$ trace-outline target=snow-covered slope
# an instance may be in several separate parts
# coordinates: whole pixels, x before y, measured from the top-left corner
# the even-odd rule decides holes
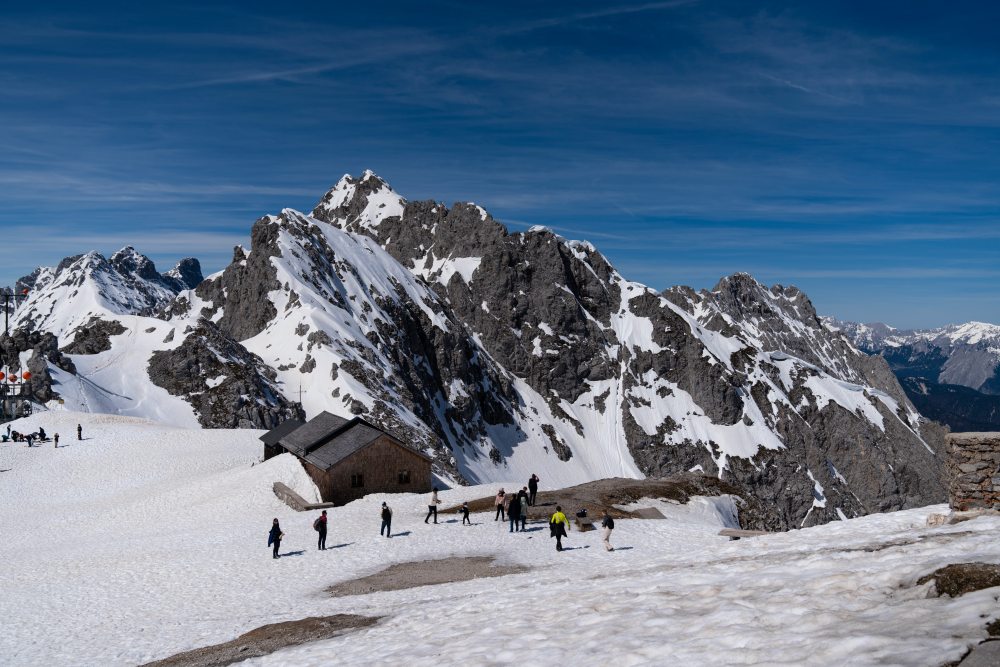
[[[920,406],[927,416],[947,424],[955,430],[994,430],[1000,427],[1000,415],[997,411],[997,398],[1000,394],[1000,325],[976,322],[923,330],[899,330],[883,324],[861,324],[824,318],[828,327],[845,333],[864,351],[884,358],[901,381],[912,401]]]
[[[94,319],[107,320],[119,315],[151,314],[171,301],[179,291],[195,287],[202,280],[198,261],[192,258],[183,260],[167,274],[158,274],[152,261],[128,245],[107,259],[97,252],[67,258],[56,267],[42,267],[17,282],[18,294],[27,289],[28,296],[16,311],[11,326],[18,329],[43,330],[58,336],[62,345],[71,342],[76,330]]]
[[[679,289],[664,294],[624,278],[590,243],[566,240],[543,228],[512,234],[478,205],[405,201],[372,172],[339,180],[309,216],[290,209],[257,220],[251,231],[249,249],[237,248],[230,266],[165,304],[156,323],[119,306],[134,301],[128,284],[99,283],[93,270],[83,284],[121,295],[100,306],[108,326],[94,325],[90,298],[61,307],[52,323],[61,337],[70,323],[87,323],[75,330],[70,357],[87,373],[123,366],[120,350],[136,350],[119,380],[110,369],[101,377],[100,388],[119,397],[99,408],[163,419],[174,410],[153,412],[158,391],[192,406],[188,417],[207,427],[271,426],[303,406],[307,417],[324,410],[365,415],[434,455],[439,472],[471,483],[526,478],[534,472],[555,486],[614,476],[637,477],[697,469],[753,488],[771,511],[769,527],[791,527],[943,500],[939,431],[921,421],[885,364],[859,353],[839,334],[821,326],[807,297],[793,288],[766,288],[743,274],[726,278],[711,294]],[[35,303],[58,303],[64,281],[36,282]],[[155,388],[147,391],[126,382],[144,383],[146,374]],[[75,398],[70,405],[85,409],[93,405]]]
[[[885,356],[896,369],[913,369],[914,372],[906,372],[904,376],[916,376],[918,371],[924,377],[936,382],[965,386],[989,394],[1000,394],[1000,326],[994,324],[975,322],[921,330],[900,330],[880,323],[862,324],[825,318],[830,328],[841,330],[854,341],[857,346],[868,352]]]
[[[752,540],[729,541],[717,532],[731,520],[732,502],[726,498],[694,498],[688,506],[649,501],[667,516],[666,521],[619,520],[611,540],[618,550],[605,553],[598,532],[568,534],[566,551],[557,554],[542,524],[514,534],[485,514],[474,514],[470,527],[443,513],[439,525],[424,525],[425,498],[414,495],[374,495],[330,511],[329,551],[315,550],[314,513],[296,513],[273,496],[271,484],[280,480],[310,499],[316,491],[296,460],[284,455],[259,465],[258,430],[182,430],[131,418],[52,411],[13,424],[15,430],[61,432],[64,447],[0,444],[0,520],[9,538],[0,541],[0,619],[0,652],[5,666],[136,665],[227,640],[266,624],[342,613],[381,617],[379,624],[334,639],[311,642],[247,662],[256,665],[313,665],[570,664],[691,665],[772,664],[924,666],[949,663],[985,637],[984,624],[997,617],[996,587],[953,598],[928,596],[929,584],[916,585],[918,578],[952,562],[1000,562],[999,519],[986,517],[951,527],[927,528],[925,519],[940,506],[866,517]],[[399,564],[454,556],[496,556],[499,563],[527,566],[522,574],[340,598],[329,598],[324,588]],[[443,490],[445,505],[493,494],[495,485]],[[272,517],[279,517],[285,536],[280,560],[272,560],[266,542]],[[380,502],[394,508],[393,539],[378,536]],[[68,438],[82,422],[84,441]]]

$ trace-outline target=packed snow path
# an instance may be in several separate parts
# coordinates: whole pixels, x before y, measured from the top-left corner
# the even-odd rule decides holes
[[[926,528],[926,516],[941,506],[861,518],[788,533],[732,542],[716,535],[727,517],[728,499],[696,499],[686,507],[653,502],[668,518],[661,521],[618,521],[612,554],[600,546],[600,532],[570,533],[565,552],[557,554],[544,526],[530,525],[531,532],[512,534],[490,515],[473,515],[474,526],[461,526],[454,515],[440,515],[440,525],[424,525],[425,497],[413,495],[375,495],[330,511],[329,551],[315,551],[314,513],[295,513],[273,496],[271,483],[281,480],[309,499],[316,491],[296,461],[287,455],[253,466],[260,456],[259,432],[173,429],[134,418],[54,412],[14,422],[14,430],[60,432],[63,447],[0,444],[0,563],[0,653],[4,665],[132,665],[227,640],[267,623],[340,613],[387,617],[379,625],[339,638],[293,647],[244,665],[353,665],[660,664],[933,665],[953,660],[986,635],[982,626],[1000,613],[996,588],[955,598],[927,598],[927,586],[915,587],[916,578],[950,562],[1000,562],[999,519],[982,518],[955,526]],[[393,563],[472,555],[496,555],[499,562],[532,567],[524,574],[334,599],[322,591],[333,583],[373,573]],[[281,560],[272,560],[265,539],[272,518],[278,516],[286,533]],[[379,538],[379,506],[384,499],[394,508],[393,539]],[[493,486],[444,491],[444,505],[493,493]],[[75,440],[76,423],[83,423],[84,441]]]

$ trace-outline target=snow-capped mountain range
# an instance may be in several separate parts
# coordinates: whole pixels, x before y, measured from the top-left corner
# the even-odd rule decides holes
[[[955,430],[987,431],[1000,429],[1000,325],[976,322],[922,330],[901,330],[882,323],[863,324],[822,318],[829,328],[844,332],[862,351],[885,357],[911,399],[926,416],[946,424]]]
[[[789,527],[943,500],[940,428],[921,419],[883,359],[862,354],[845,336],[821,323],[807,297],[793,287],[765,287],[744,273],[725,278],[710,292],[678,287],[663,293],[624,279],[590,243],[566,240],[541,227],[513,234],[475,203],[407,202],[374,173],[344,176],[309,214],[287,209],[256,221],[247,248],[237,247],[229,267],[197,283],[189,260],[165,276],[129,247],[107,261],[92,253],[37,271],[22,282],[32,291],[15,316],[16,335],[5,342],[5,359],[44,371],[31,381],[37,394],[50,387],[71,407],[208,427],[269,427],[300,411],[362,414],[426,449],[442,476],[472,482],[525,478],[536,472],[551,487],[611,476],[654,476],[682,470],[700,470],[752,488],[773,527]]]

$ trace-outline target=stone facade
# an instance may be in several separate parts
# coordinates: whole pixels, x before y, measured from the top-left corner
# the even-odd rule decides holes
[[[1000,432],[984,433],[971,432],[969,433],[953,433],[946,436],[948,448],[949,498],[951,509],[958,511],[981,509],[1000,510]]]
[[[328,470],[324,470],[304,460],[304,467],[319,489],[323,500],[340,506],[371,493],[429,493],[431,489],[431,460],[397,442],[389,436],[385,435],[351,455]]]

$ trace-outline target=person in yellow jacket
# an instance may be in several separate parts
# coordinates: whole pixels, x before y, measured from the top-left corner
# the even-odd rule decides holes
[[[562,511],[560,506],[557,505],[556,512],[550,517],[550,537],[555,537],[557,541],[556,548],[557,551],[562,551],[561,538],[566,536],[569,529],[569,523],[566,516]]]

